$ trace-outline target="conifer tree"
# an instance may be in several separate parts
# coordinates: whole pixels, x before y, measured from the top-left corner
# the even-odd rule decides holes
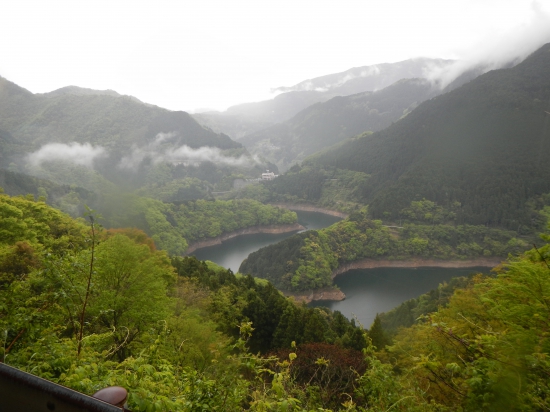
[[[387,345],[390,343],[388,338],[385,333],[382,327],[381,321],[378,312],[368,332],[368,335],[371,340],[373,345],[379,350],[383,349]]]

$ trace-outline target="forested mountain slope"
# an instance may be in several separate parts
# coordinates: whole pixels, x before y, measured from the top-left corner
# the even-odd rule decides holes
[[[186,112],[174,112],[141,103],[135,98],[120,95],[112,91],[100,91],[69,87],[46,94],[36,95],[0,77],[0,186],[10,195],[30,195],[41,199],[77,217],[81,216],[87,204],[102,216],[100,223],[108,227],[137,227],[153,238],[157,246],[175,254],[183,254],[189,244],[252,226],[292,224],[297,220],[294,213],[249,200],[235,201],[215,201],[211,192],[231,189],[235,178],[259,177],[265,166],[251,157],[242,146],[223,134],[217,134],[201,126]]]
[[[295,163],[316,152],[363,132],[381,130],[408,113],[423,101],[441,92],[424,79],[403,79],[390,86],[376,92],[365,92],[348,96],[335,97],[325,102],[312,105],[295,115],[292,119],[246,136],[239,140],[250,152],[264,156],[283,170]]]
[[[343,387],[337,387],[307,370],[307,362],[301,366],[308,375],[302,378],[305,383],[323,384],[323,395],[310,400],[317,407],[338,406],[344,398],[343,392],[353,391],[356,371],[363,372],[366,366],[359,351],[367,345],[363,331],[338,312],[300,306],[285,298],[268,282],[257,282],[251,277],[235,277],[231,271],[219,268],[214,269],[194,258],[169,258],[165,252],[156,250],[152,241],[143,232],[133,229],[103,230],[96,225],[74,220],[42,202],[0,194],[0,326],[3,332],[3,343],[0,348],[2,362],[88,394],[104,386],[122,385],[130,392],[129,406],[132,411],[161,410],[183,411],[200,410],[256,410],[249,395],[263,389],[265,367],[276,367],[274,359],[261,358],[259,354],[290,347],[295,341],[305,361],[310,354],[312,363],[321,356],[331,364],[330,374],[348,371]]]
[[[233,141],[226,135],[215,133],[202,127],[187,112],[174,112],[154,106],[143,104],[133,97],[107,93],[82,92],[83,89],[70,89],[44,94],[34,94],[1,77],[0,80],[0,128],[8,132],[24,145],[20,150],[37,147],[45,143],[56,142],[60,143],[75,142],[96,144],[119,149],[129,149],[132,144],[139,145],[147,143],[159,133],[173,133],[178,137],[178,144],[185,144],[193,148],[204,146],[214,146],[222,149],[241,148],[240,144]]]
[[[371,177],[362,188],[364,201],[370,204],[369,211],[373,217],[398,220],[400,211],[413,200],[428,199],[445,206],[459,202],[461,206],[457,213],[458,221],[473,224],[499,225],[518,230],[532,223],[527,203],[536,196],[550,191],[550,164],[547,160],[550,154],[550,91],[550,44],[547,44],[514,68],[491,71],[455,90],[425,102],[403,119],[382,131],[357,138],[336,149],[319,154],[307,161],[317,167],[326,168],[334,167],[368,173]]]

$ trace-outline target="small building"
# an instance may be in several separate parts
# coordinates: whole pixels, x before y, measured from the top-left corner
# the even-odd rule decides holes
[[[265,173],[262,173],[262,180],[272,180],[279,176],[268,170],[267,169]]]

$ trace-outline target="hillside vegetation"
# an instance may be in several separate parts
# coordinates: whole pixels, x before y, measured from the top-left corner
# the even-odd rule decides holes
[[[113,149],[130,148],[132,144],[142,145],[150,141],[159,133],[174,133],[178,135],[179,143],[195,148],[202,146],[215,146],[223,149],[240,148],[241,145],[233,141],[227,136],[215,133],[202,127],[187,112],[172,112],[156,106],[147,105],[130,96],[123,96],[116,94],[105,94],[54,92],[46,94],[34,94],[0,77],[0,110],[2,114],[0,121],[0,128],[16,137],[21,150],[35,149],[46,143],[55,142],[61,143],[78,142],[104,146]]]
[[[213,269],[193,258],[168,257],[166,252],[157,250],[153,241],[142,232],[134,229],[101,230],[91,215],[89,226],[83,221],[76,221],[43,203],[24,198],[0,195],[0,326],[4,332],[0,357],[4,362],[86,393],[93,393],[100,387],[117,383],[131,390],[130,406],[132,410],[195,410],[200,404],[208,410],[237,410],[253,406],[254,387],[261,391],[266,365],[275,365],[274,361],[249,354],[290,347],[293,341],[301,347],[322,342],[321,353],[329,359],[345,354],[350,358],[358,357],[366,342],[361,330],[339,313],[299,306],[284,298],[270,283],[256,282],[250,277],[235,277],[231,271],[219,268]],[[340,395],[313,401],[336,405]],[[270,394],[265,400],[277,401]],[[344,361],[337,366],[346,369]]]
[[[466,225],[453,223],[456,215],[453,211],[443,209],[432,202],[425,200],[414,202],[400,213],[407,217],[402,227],[392,227],[384,226],[381,221],[368,219],[366,210],[352,213],[349,218],[324,229],[297,234],[276,244],[265,247],[249,255],[241,265],[239,272],[267,279],[283,290],[292,291],[305,291],[330,286],[336,269],[347,263],[366,258],[370,259],[401,260],[419,259],[452,260],[470,260],[482,257],[504,257],[511,253],[517,253],[527,248],[531,239],[519,238],[516,232],[488,227],[481,225]],[[541,218],[548,216],[549,207],[541,213]]]
[[[338,168],[361,172],[372,176],[361,189],[363,201],[369,204],[369,213],[375,218],[398,221],[400,211],[414,200],[428,199],[446,207],[458,202],[462,205],[457,212],[458,221],[469,224],[480,224],[528,231],[533,225],[530,202],[537,196],[550,191],[550,164],[544,160],[550,155],[550,119],[547,113],[550,99],[550,45],[546,45],[513,68],[491,71],[457,89],[424,102],[403,119],[382,131],[360,137],[329,151],[316,155],[306,162],[321,168]]]
[[[245,136],[239,140],[250,152],[261,155],[277,165],[280,170],[285,170],[297,162],[301,162],[305,157],[363,132],[382,130],[415,108],[418,104],[439,92],[439,88],[433,88],[428,81],[421,79],[400,80],[392,85],[375,92],[366,92],[349,96],[334,97],[327,101],[311,105],[286,121]]]
[[[112,92],[69,87],[37,96],[0,77],[0,184],[15,197],[0,192],[0,361],[90,395],[105,386],[120,385],[128,389],[130,411],[385,412],[550,411],[550,164],[546,160],[550,152],[550,43],[513,68],[491,71],[456,89],[415,106],[419,96],[430,97],[425,83],[407,80],[377,92],[334,98],[299,112],[316,99],[325,100],[369,82],[382,84],[393,76],[422,66],[426,61],[409,61],[363,71],[358,69],[297,84],[273,100],[231,108],[229,125],[248,130],[273,121],[292,120],[267,130],[258,144],[271,144],[265,152],[284,165],[336,141],[336,145],[318,152],[273,181],[256,184],[251,180],[271,163],[253,158],[241,144],[199,125],[188,113],[167,111]],[[487,277],[479,274],[456,280],[377,317],[368,330],[337,312],[299,304],[279,291],[303,292],[330,286],[336,271],[360,260],[504,261]],[[301,233],[249,255],[236,275],[214,264],[183,256],[189,244],[247,227],[296,223],[296,213],[271,206],[266,202],[306,203],[347,212],[349,217],[325,229]],[[350,137],[344,129],[381,127],[392,117],[401,117],[385,129]],[[45,203],[50,203],[81,218],[75,219]],[[277,144],[288,149],[288,154],[271,149]],[[244,186],[232,191],[235,178]],[[231,200],[215,199],[221,192]]]
[[[109,227],[136,227],[146,232],[155,242],[158,247],[172,254],[183,254],[191,243],[219,236],[226,233],[249,227],[272,225],[286,225],[296,223],[297,217],[295,212],[267,205],[248,199],[231,200],[227,201],[219,200],[214,201],[200,200],[178,204],[162,202],[151,198],[111,193],[101,205],[103,210],[102,220],[108,223]]]
[[[113,92],[69,87],[45,94],[34,94],[0,77],[0,168],[0,186],[11,195],[30,194],[76,217],[81,216],[87,204],[101,215],[100,222],[107,227],[131,226],[143,230],[153,238],[158,247],[175,254],[183,254],[190,243],[214,237],[246,227],[296,223],[296,214],[247,200],[231,201],[216,201],[212,192],[232,190],[234,180],[260,176],[266,165],[249,156],[244,148],[224,134],[217,134],[201,126],[185,112],[173,112],[143,103],[134,98]]]
[[[148,195],[156,196],[160,186],[170,185],[174,180],[180,180],[180,187],[193,185],[199,187],[191,197],[177,194],[178,188],[171,187],[164,190],[164,200],[192,200],[209,197],[208,191],[227,190],[235,177],[258,177],[269,165],[251,158],[241,144],[201,126],[186,112],[175,112],[145,104],[130,96],[122,96],[112,91],[100,91],[69,87],[45,94],[34,94],[0,77],[0,167],[11,171],[32,175],[60,184],[79,186],[98,194],[114,185],[126,192],[144,187]]]
[[[547,357],[550,347],[548,332],[550,280],[550,246],[546,244],[505,262],[491,279],[476,276],[446,299],[446,307],[435,307],[410,328],[402,328],[389,339],[377,318],[367,334],[339,313],[299,306],[282,296],[270,283],[257,282],[251,277],[235,277],[231,272],[191,258],[167,257],[142,231],[123,229],[104,231],[94,223],[74,220],[42,202],[0,194],[0,327],[3,332],[0,356],[5,363],[88,394],[108,385],[120,385],[129,390],[129,409],[133,411],[194,411],[199,410],[242,411],[379,411],[391,409],[406,411],[536,411],[548,409],[550,366]]]

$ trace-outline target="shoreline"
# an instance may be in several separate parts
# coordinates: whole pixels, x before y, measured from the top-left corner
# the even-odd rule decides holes
[[[315,212],[337,217],[344,219],[350,215],[343,212],[333,210],[329,209],[325,209],[314,205],[306,204],[279,203],[269,203],[273,206],[295,211],[300,211]]]
[[[275,234],[280,234],[303,230],[306,228],[298,223],[293,224],[279,225],[275,225],[253,226],[224,233],[216,237],[190,243],[188,247],[183,255],[186,256],[199,249],[220,244],[225,241],[236,237],[244,235],[264,233]]]
[[[346,296],[342,291],[333,286],[315,290],[305,293],[281,291],[285,297],[291,297],[297,302],[303,302],[307,304],[311,303],[313,301],[321,300],[340,301],[345,300]]]
[[[494,267],[500,264],[505,258],[481,258],[466,260],[447,260],[449,261],[430,259],[387,260],[375,260],[367,258],[345,264],[333,271],[332,278],[343,275],[350,270],[361,269],[371,269],[384,267],[405,268],[437,267],[444,268],[455,268]],[[301,293],[282,291],[286,297],[293,297],[296,301],[308,304],[314,301],[322,300],[337,301],[341,301],[346,299],[345,294],[340,290],[332,287],[310,291],[309,293]]]
[[[437,267],[444,268],[462,268],[485,267],[494,267],[501,263],[505,258],[492,257],[490,258],[481,258],[466,260],[447,260],[425,259],[391,260],[377,260],[366,258],[344,264],[333,271],[332,275],[332,279],[345,273],[351,270],[360,269],[366,269],[386,267],[403,268]]]

